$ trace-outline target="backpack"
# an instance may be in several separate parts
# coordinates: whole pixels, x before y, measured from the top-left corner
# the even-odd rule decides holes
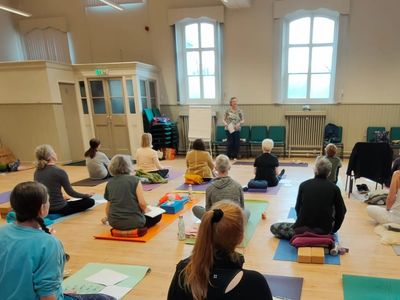
[[[339,132],[339,128],[337,125],[330,123],[325,126],[324,137],[324,141],[331,143],[335,143],[340,141]]]

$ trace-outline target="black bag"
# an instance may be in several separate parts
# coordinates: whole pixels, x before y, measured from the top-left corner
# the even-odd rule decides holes
[[[339,128],[337,125],[330,123],[325,126],[324,138],[324,142],[325,141],[329,143],[335,143],[340,142],[339,132]]]

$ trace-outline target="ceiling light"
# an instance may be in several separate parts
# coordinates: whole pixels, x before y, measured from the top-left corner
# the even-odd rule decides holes
[[[10,12],[26,17],[31,17],[32,15],[32,14],[21,11],[20,10],[9,7],[8,6],[0,5],[0,9]]]
[[[108,0],[98,0],[101,2],[114,8],[121,11],[124,9],[119,5]]]

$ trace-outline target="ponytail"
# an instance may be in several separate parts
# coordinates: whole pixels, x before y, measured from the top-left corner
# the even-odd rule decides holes
[[[35,219],[38,223],[43,231],[49,234],[51,234],[51,233],[47,227],[46,226],[44,222],[43,218],[42,218],[38,216]]]
[[[52,157],[56,157],[54,149],[53,150],[52,146],[45,144],[38,146],[35,150],[35,155],[37,160],[36,165],[37,169],[43,169],[47,166],[50,161]]]
[[[100,140],[96,138],[93,138],[89,141],[90,147],[84,154],[85,157],[90,157],[92,160],[95,157],[97,150],[100,144]]]

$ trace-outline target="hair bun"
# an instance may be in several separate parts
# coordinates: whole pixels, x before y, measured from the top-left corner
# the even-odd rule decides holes
[[[213,211],[213,215],[211,220],[213,224],[214,223],[218,223],[222,218],[224,214],[222,210],[220,209],[214,209]]]

